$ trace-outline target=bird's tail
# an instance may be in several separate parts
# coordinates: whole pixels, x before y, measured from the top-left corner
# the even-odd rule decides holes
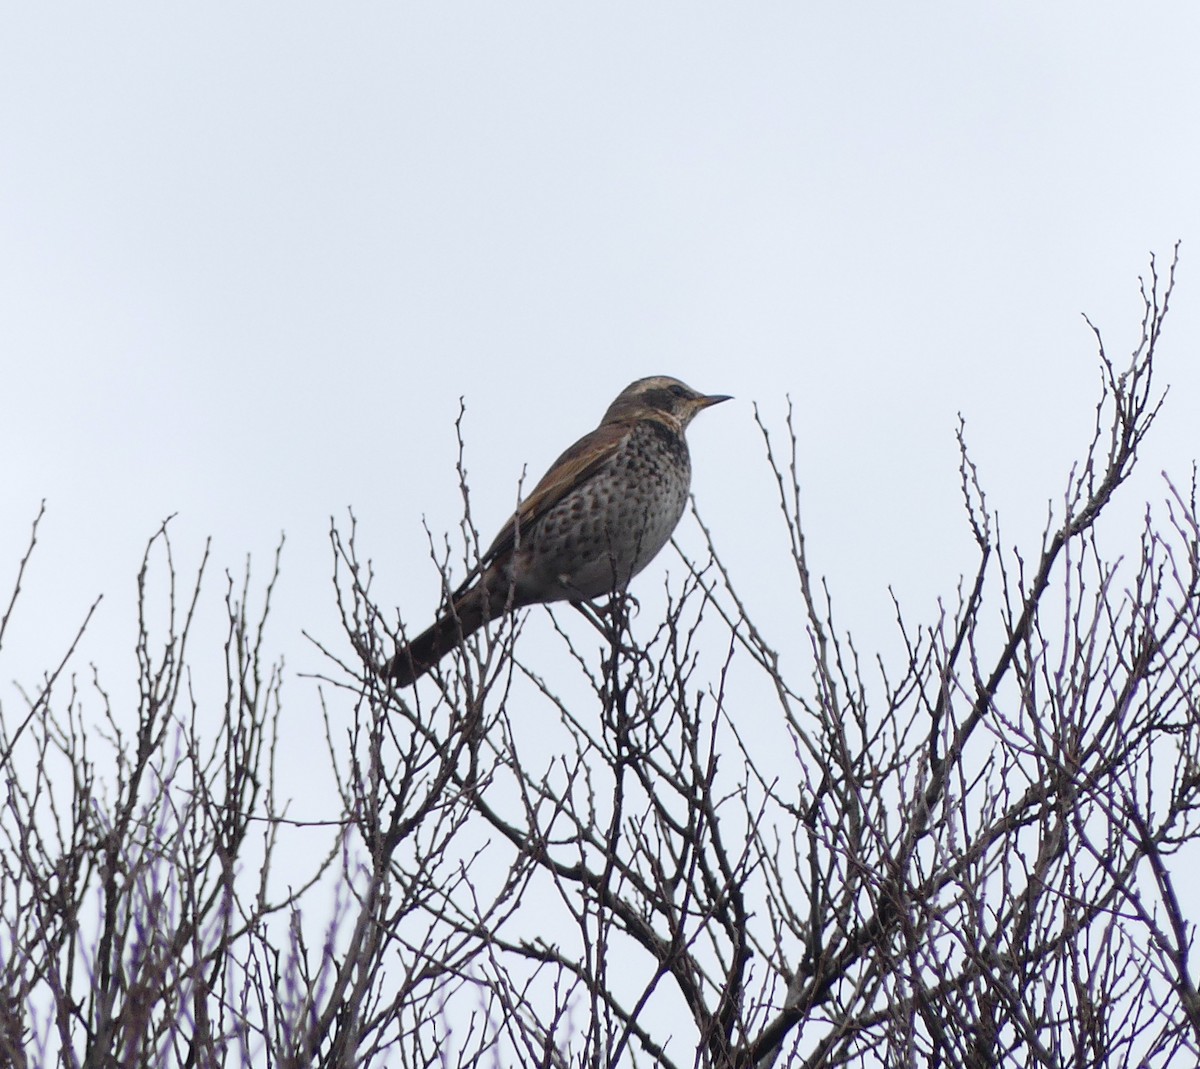
[[[399,648],[387,668],[387,673],[399,687],[409,686],[426,673],[443,657],[486,623],[501,615],[505,609],[505,597],[493,591],[491,595],[481,581],[454,601],[450,609],[436,620],[433,625],[407,645]]]

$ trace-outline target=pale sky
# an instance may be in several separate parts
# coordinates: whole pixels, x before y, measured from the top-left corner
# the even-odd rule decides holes
[[[1122,354],[1138,339],[1137,276],[1182,238],[1184,259],[1159,371],[1173,392],[1142,469],[1121,505],[1135,520],[1165,467],[1183,483],[1200,448],[1195,417],[1200,404],[1200,7],[1191,3],[803,4],[207,3],[188,7],[149,3],[5,5],[0,53],[0,596],[6,598],[39,501],[49,502],[40,542],[0,664],[0,701],[10,702],[58,657],[95,595],[107,596],[78,665],[94,660],[114,687],[132,671],[133,585],[144,542],[169,513],[183,570],[215,539],[208,604],[219,609],[224,568],[240,571],[249,552],[262,578],[281,530],[288,538],[271,641],[288,659],[287,714],[298,738],[319,730],[314,688],[293,673],[320,666],[301,629],[339,641],[329,579],[328,518],[354,508],[381,602],[423,627],[438,598],[421,519],[439,534],[458,524],[454,425],[461,395],[475,513],[487,540],[512,508],[523,466],[534,480],[631,379],[662,372],[737,400],[703,415],[691,429],[697,499],[729,564],[766,620],[779,611],[785,544],[751,406],[756,401],[781,441],[787,395],[796,403],[810,551],[838,597],[844,624],[870,639],[891,620],[888,585],[926,618],[974,560],[958,491],[954,429],[962,411],[983,477],[1014,541],[1035,534],[1088,440],[1098,379],[1086,311]],[[523,637],[526,657],[549,635],[535,613]],[[667,551],[640,580],[649,589],[677,564]]]

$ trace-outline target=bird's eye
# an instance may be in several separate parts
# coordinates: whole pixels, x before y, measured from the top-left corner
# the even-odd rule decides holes
[[[688,391],[684,386],[676,384],[670,388],[670,393],[677,398],[683,398],[688,396]]]

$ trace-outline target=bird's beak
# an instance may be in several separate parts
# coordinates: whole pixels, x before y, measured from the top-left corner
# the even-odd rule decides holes
[[[708,395],[697,398],[694,402],[695,410],[699,411],[722,402],[732,399],[732,395]]]

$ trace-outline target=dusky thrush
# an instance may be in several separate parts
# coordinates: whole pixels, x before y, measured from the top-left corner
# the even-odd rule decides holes
[[[691,463],[684,432],[697,412],[730,398],[724,395],[702,395],[671,376],[654,376],[635,381],[618,395],[597,427],[577,441],[558,458],[498,534],[471,574],[451,597],[448,608],[431,627],[395,654],[387,671],[400,687],[410,685],[481,626],[505,613],[530,604],[563,601],[580,602],[624,591],[631,578],[642,570],[665,545],[681,517],[690,487]]]

